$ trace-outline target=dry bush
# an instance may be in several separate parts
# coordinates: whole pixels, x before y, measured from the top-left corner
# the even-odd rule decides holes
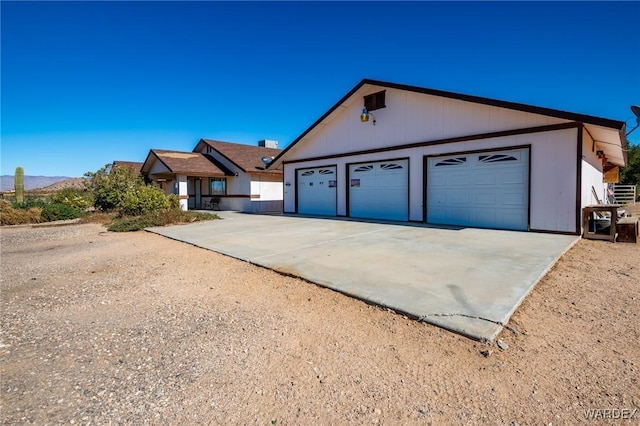
[[[41,208],[33,207],[25,210],[23,209],[14,209],[9,201],[4,200],[0,200],[0,225],[7,225],[30,224],[42,222],[41,213]]]

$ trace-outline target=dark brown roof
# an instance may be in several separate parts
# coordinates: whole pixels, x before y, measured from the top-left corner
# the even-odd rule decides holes
[[[127,167],[131,168],[138,172],[141,170],[144,163],[140,162],[123,161],[119,161],[117,160],[113,162],[112,168]]]
[[[169,171],[175,174],[187,174],[191,176],[203,176],[226,175],[232,175],[233,173],[210,157],[205,154],[192,152],[185,152],[165,150],[152,149],[149,155],[155,155],[157,159],[169,169]]]
[[[245,172],[282,173],[282,170],[265,170],[265,166],[261,159],[264,157],[275,157],[283,151],[280,149],[270,148],[218,141],[206,139],[201,139],[200,143],[204,143],[208,145],[223,156],[232,163]]]

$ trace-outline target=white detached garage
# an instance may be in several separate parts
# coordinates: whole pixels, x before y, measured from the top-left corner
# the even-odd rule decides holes
[[[273,160],[268,168],[282,168],[284,175],[284,212],[311,215],[350,217],[377,220],[424,222],[429,224],[577,234],[581,232],[581,208],[597,201],[592,193],[603,194],[603,169],[626,165],[624,122],[527,105],[372,80],[363,80]]]

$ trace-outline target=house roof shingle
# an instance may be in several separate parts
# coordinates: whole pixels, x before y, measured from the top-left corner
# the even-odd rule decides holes
[[[158,160],[164,164],[168,168],[170,172],[177,174],[187,174],[193,176],[230,175],[234,174],[221,164],[205,154],[199,153],[152,149],[150,153],[156,156]]]
[[[256,172],[281,174],[282,170],[277,170],[265,169],[265,164],[261,161],[262,157],[275,157],[283,151],[280,149],[270,148],[218,141],[206,139],[200,140],[211,147],[244,172]]]

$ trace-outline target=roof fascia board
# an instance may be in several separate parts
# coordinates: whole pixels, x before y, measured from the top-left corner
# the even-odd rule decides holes
[[[345,95],[324,114],[317,120],[308,128],[286,148],[271,161],[267,167],[268,170],[272,165],[277,163],[281,157],[287,153],[290,149],[300,141],[318,125],[323,121],[345,102],[363,86],[368,80],[364,79],[359,83]]]
[[[336,154],[325,156],[307,158],[289,161],[284,161],[283,164],[290,164],[302,162],[324,160],[331,158],[336,158],[356,156],[376,153],[402,150],[454,143],[496,138],[518,135],[530,134],[578,128],[583,124],[576,122],[558,123],[557,124],[517,129],[495,132],[442,139],[399,145],[383,147],[373,149]]]
[[[226,176],[235,176],[236,173],[231,170],[227,167],[221,162],[209,153],[210,154],[200,153],[201,155],[222,171],[225,175]]]
[[[451,92],[400,84],[375,80],[365,79],[362,83],[415,92],[449,98],[470,102],[499,107],[553,117],[611,128],[618,130],[624,126],[624,122],[589,115],[574,113],[548,108],[513,102]]]
[[[158,161],[166,167],[168,171],[175,174],[175,173],[160,157],[155,151],[155,150],[152,149],[149,154],[150,156],[152,152],[153,154],[157,161]],[[146,164],[146,161],[145,162]]]

